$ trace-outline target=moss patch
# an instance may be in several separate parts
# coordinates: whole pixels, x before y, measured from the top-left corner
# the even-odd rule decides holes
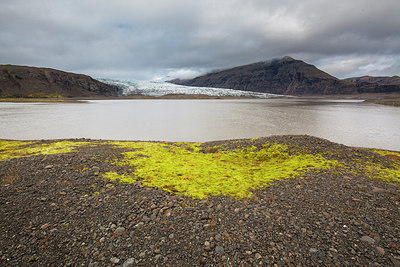
[[[266,144],[260,149],[251,147],[227,151],[221,150],[216,146],[213,153],[203,153],[199,143],[173,143],[127,142],[114,142],[112,144],[134,150],[124,153],[124,158],[114,163],[118,165],[130,165],[136,167],[132,174],[118,174],[114,172],[106,173],[105,177],[112,179],[119,179],[126,182],[133,182],[140,180],[144,186],[158,187],[170,192],[183,194],[197,198],[205,198],[219,194],[228,195],[238,198],[250,197],[253,190],[262,188],[275,180],[299,176],[310,170],[319,171],[328,169],[339,164],[335,161],[327,160],[320,155],[303,154],[299,155],[289,155],[287,146],[276,144]]]
[[[393,183],[400,184],[400,162],[397,158],[400,153],[382,150],[360,149],[356,150],[352,148],[334,149],[334,146],[322,155],[312,150],[307,150],[305,146],[291,146],[276,143],[260,142],[255,138],[242,143],[238,141],[217,143],[213,146],[197,143],[126,142],[110,141],[51,141],[47,142],[33,141],[14,141],[0,140],[0,161],[13,158],[74,152],[80,147],[86,148],[79,153],[85,153],[87,147],[95,147],[104,145],[114,153],[122,153],[115,157],[109,157],[107,161],[113,165],[103,170],[103,177],[128,183],[133,183],[139,181],[145,186],[162,188],[166,191],[178,194],[182,194],[196,198],[206,198],[217,195],[227,195],[240,199],[252,196],[254,190],[261,189],[276,180],[297,177],[309,177],[314,173],[320,173],[332,169],[325,174],[328,180],[333,173],[335,177],[353,177],[362,176]],[[83,172],[92,168],[83,162],[78,169]]]
[[[0,140],[0,161],[7,160],[7,159],[24,157],[36,155],[44,155],[66,153],[73,152],[77,147],[92,144],[89,142],[61,141],[49,143],[42,143],[33,141],[14,141]]]

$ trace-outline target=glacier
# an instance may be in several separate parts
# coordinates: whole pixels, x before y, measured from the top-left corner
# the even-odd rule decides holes
[[[101,78],[97,79],[105,83],[118,86],[122,91],[122,95],[142,95],[158,97],[160,96],[172,94],[182,94],[199,95],[216,96],[223,97],[227,96],[240,97],[265,98],[272,98],[280,96],[280,95],[265,93],[247,91],[228,89],[222,88],[200,87],[178,85],[167,82],[157,81],[128,80],[105,79]]]

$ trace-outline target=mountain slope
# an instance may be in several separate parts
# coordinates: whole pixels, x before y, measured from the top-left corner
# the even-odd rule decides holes
[[[370,76],[363,76],[361,77],[355,77],[344,79],[344,81],[346,81],[356,83],[358,84],[367,82],[370,83],[375,83],[383,85],[400,85],[400,77],[398,76],[391,76],[393,77],[387,76],[376,77]]]
[[[398,88],[385,86],[374,83],[369,83],[357,84],[352,81],[341,80],[322,71],[314,66],[298,60],[288,57],[284,58],[250,64],[229,69],[210,73],[193,79],[181,80],[173,80],[172,83],[194,86],[216,87],[259,92],[290,95],[306,95],[329,94],[351,94],[365,92],[379,92],[398,91]]]
[[[119,91],[118,87],[100,82],[86,75],[65,72],[53,69],[11,65],[0,65],[0,97],[76,97],[99,96],[114,96],[118,95]]]

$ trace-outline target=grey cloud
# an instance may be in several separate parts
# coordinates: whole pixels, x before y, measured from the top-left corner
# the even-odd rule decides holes
[[[84,1],[18,0],[3,0],[0,12],[0,63],[20,64],[52,67],[70,71],[81,72],[97,77],[148,79],[196,75],[208,71],[288,55],[307,61],[339,77],[359,75],[389,75],[400,74],[399,60],[400,54],[400,18],[397,14],[400,4],[398,0],[323,1],[317,0],[252,0],[248,1],[228,0],[213,1],[209,0],[198,1],[180,0],[113,1],[95,0]]]

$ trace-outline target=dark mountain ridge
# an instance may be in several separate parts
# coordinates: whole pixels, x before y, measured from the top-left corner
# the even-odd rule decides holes
[[[169,81],[176,84],[192,86],[225,88],[249,91],[288,95],[311,95],[344,94],[369,93],[382,92],[400,92],[400,84],[384,84],[367,82],[357,83],[352,80],[341,80],[321,70],[310,64],[288,57],[283,58],[260,62],[236,67],[230,69],[212,72],[195,78],[182,80],[178,79]]]
[[[0,65],[0,97],[79,97],[102,96],[117,96],[119,93],[119,88],[115,86],[106,84],[96,80],[87,75],[71,73],[48,68],[41,68],[24,66],[10,65]]]
[[[400,77],[398,76],[380,76],[376,77],[370,76],[362,76],[360,77],[355,77],[344,79],[344,81],[346,81],[356,83],[358,84],[367,82],[370,83],[375,83],[383,85],[400,85]]]

